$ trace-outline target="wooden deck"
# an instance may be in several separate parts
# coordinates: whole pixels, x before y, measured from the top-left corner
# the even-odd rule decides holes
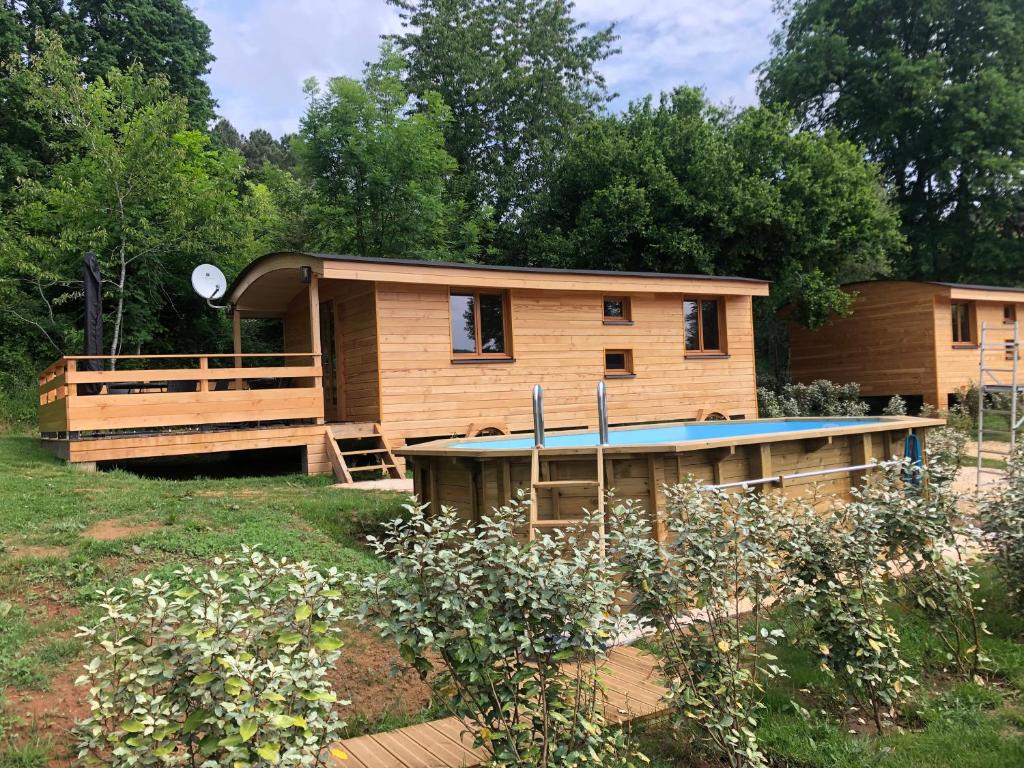
[[[344,760],[329,758],[331,765],[351,768],[466,768],[485,764],[489,756],[486,750],[473,747],[473,738],[466,726],[459,719],[452,717],[385,732],[344,740],[334,745],[349,756]],[[659,681],[660,672],[657,661],[653,656],[630,647],[619,647],[612,650],[599,672],[604,689],[604,716],[609,723],[620,725],[659,716],[668,710],[665,697],[669,691]]]

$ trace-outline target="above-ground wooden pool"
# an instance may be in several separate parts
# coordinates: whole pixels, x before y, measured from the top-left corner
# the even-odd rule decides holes
[[[422,502],[456,508],[464,519],[474,522],[522,491],[529,493],[536,482],[536,519],[544,523],[579,518],[581,509],[598,509],[599,488],[609,489],[619,498],[637,499],[653,512],[664,503],[663,488],[691,475],[716,485],[755,481],[795,497],[818,483],[826,492],[844,494],[863,476],[863,469],[837,471],[904,454],[907,435],[915,434],[924,454],[927,429],[945,424],[942,420],[906,417],[841,417],[832,418],[798,418],[658,424],[610,429],[607,444],[600,447],[597,431],[548,432],[543,448],[535,449],[534,435],[520,435],[439,440],[400,449],[412,466],[416,494]]]

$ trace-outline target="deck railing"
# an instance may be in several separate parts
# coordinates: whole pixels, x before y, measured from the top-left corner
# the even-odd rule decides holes
[[[101,432],[277,422],[292,422],[322,419],[324,414],[319,353],[232,353],[212,355],[171,355],[65,356],[39,374],[39,429],[43,436],[68,433]],[[118,369],[88,370],[81,363],[96,360],[108,368],[110,360],[116,360]]]

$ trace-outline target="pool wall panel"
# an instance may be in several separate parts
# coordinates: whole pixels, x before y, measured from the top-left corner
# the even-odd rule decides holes
[[[858,465],[874,458],[883,459],[902,452],[902,442],[908,430],[904,428],[888,431],[737,445],[733,447],[677,451],[673,445],[662,450],[633,453],[622,451],[605,454],[605,485],[618,499],[636,499],[652,514],[665,508],[664,486],[677,484],[691,475],[711,485]],[[528,495],[530,488],[530,458],[526,456],[491,457],[429,456],[412,456],[417,494],[434,504],[457,508],[462,518],[473,523],[521,491]],[[848,498],[852,483],[859,482],[863,472],[848,472],[826,476],[788,480],[781,486],[761,486],[762,492],[783,493],[792,498],[803,496],[817,502],[830,495]],[[538,515],[541,520],[578,518],[582,509],[595,509],[598,501],[593,489],[544,489],[538,495]],[[596,479],[596,466],[593,453],[560,455],[555,451],[545,451],[541,480]]]

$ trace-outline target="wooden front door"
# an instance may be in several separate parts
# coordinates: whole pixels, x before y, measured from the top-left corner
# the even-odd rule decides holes
[[[320,338],[323,394],[324,400],[325,420],[330,422],[340,420],[338,393],[338,361],[335,328],[334,301],[325,301],[320,303]]]

